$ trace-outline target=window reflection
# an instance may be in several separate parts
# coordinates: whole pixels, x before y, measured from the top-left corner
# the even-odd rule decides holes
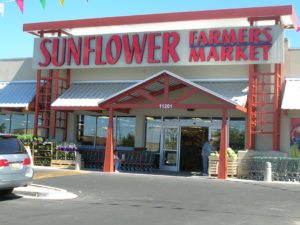
[[[26,131],[27,129],[27,134],[34,134],[34,114],[28,114],[27,119],[27,127]]]
[[[107,131],[108,127],[109,117],[105,116],[101,116],[97,118],[97,130],[96,145],[99,146],[104,146],[106,145]]]
[[[83,145],[94,145],[95,130],[96,122],[96,116],[88,116],[82,115],[78,117],[77,132],[78,130],[77,141]]]
[[[216,128],[212,128],[211,131],[211,137],[214,141],[213,148],[214,146],[214,150],[219,151],[220,147],[221,130],[222,129]]]
[[[0,132],[3,133],[9,133],[10,131],[10,115],[8,114],[0,114]]]
[[[176,150],[177,148],[177,142],[178,132],[178,128],[165,128],[164,131],[164,149],[171,150]]]
[[[23,114],[13,114],[11,117],[11,130],[10,132],[14,134],[25,134],[26,132],[27,116]]]
[[[116,130],[115,128],[116,134],[116,145],[119,146],[130,147],[134,147],[135,137],[135,133],[136,121],[135,117],[117,117],[116,120]]]
[[[167,122],[178,122],[179,121],[178,117],[164,117],[164,121]]]
[[[171,166],[176,166],[177,158],[177,152],[175,151],[164,151],[164,165]]]
[[[94,145],[94,140],[96,137],[96,146],[106,146],[107,131],[109,122],[109,117],[105,116],[98,116],[78,115],[77,134],[77,140],[80,144],[85,145]],[[135,137],[135,133],[136,121],[135,117],[115,117],[113,122],[114,126],[114,138],[116,146],[134,147]]]
[[[230,138],[229,136],[230,141],[229,145],[232,149],[236,150],[240,150],[245,149],[245,132],[246,128],[245,123],[245,119],[237,119],[231,118],[229,126],[229,132]]]
[[[0,133],[4,133],[23,134],[33,134],[34,126],[34,115],[33,113],[31,114],[0,114]]]
[[[149,151],[159,151],[160,147],[160,141],[161,129],[161,125],[162,121],[160,117],[146,117],[146,149]]]
[[[211,118],[209,117],[180,117],[180,122],[187,122],[191,123],[206,122],[211,122]]]

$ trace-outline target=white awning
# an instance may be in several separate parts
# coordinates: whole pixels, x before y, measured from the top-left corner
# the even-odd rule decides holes
[[[29,105],[33,100],[36,94],[36,82],[34,81],[21,81],[15,82],[11,81],[13,82],[0,82],[0,107],[5,108],[27,108]]]
[[[288,78],[287,80],[286,78],[286,83],[284,92],[283,97],[281,108],[284,110],[300,110],[300,101],[298,98],[299,95],[300,97],[300,79],[294,78]]]
[[[79,82],[73,83],[69,89],[62,95],[56,100],[52,103],[52,107],[98,107],[99,104],[104,101],[118,93],[138,83],[137,81],[133,82],[123,81],[111,82],[103,81],[105,82],[86,81],[84,82]],[[233,102],[240,106],[245,107],[247,99],[248,87],[248,82],[239,80],[235,81],[223,81],[191,81],[194,83],[210,90],[223,97],[222,98]]]

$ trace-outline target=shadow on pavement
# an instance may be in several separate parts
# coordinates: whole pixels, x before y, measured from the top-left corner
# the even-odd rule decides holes
[[[0,194],[0,202],[7,201],[8,201],[19,199],[23,197],[16,195],[12,193],[13,194]]]

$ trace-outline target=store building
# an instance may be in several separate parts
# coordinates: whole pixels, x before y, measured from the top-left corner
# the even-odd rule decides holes
[[[1,109],[0,122],[1,129],[8,132],[16,132],[21,129],[61,141],[66,140],[74,141],[79,145],[105,149],[105,171],[113,171],[112,149],[127,149],[142,148],[159,153],[159,169],[172,171],[197,170],[201,167],[200,149],[204,142],[214,137],[221,152],[219,178],[226,178],[226,146],[236,149],[252,149],[258,152],[268,152],[289,154],[290,148],[291,133],[297,131],[300,105],[294,97],[300,88],[300,68],[297,62],[300,50],[289,49],[288,42],[284,37],[284,29],[298,29],[297,17],[292,6],[263,7],[174,13],[48,22],[24,24],[24,31],[35,35],[34,54],[33,59],[15,60],[4,60],[0,62],[0,105]]]

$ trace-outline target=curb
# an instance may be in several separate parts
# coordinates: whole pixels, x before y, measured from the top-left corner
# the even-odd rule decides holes
[[[62,200],[73,199],[78,197],[77,195],[67,191],[66,190],[48,186],[33,184],[26,187],[21,187],[15,188],[14,193],[24,198],[36,199],[51,200]]]

